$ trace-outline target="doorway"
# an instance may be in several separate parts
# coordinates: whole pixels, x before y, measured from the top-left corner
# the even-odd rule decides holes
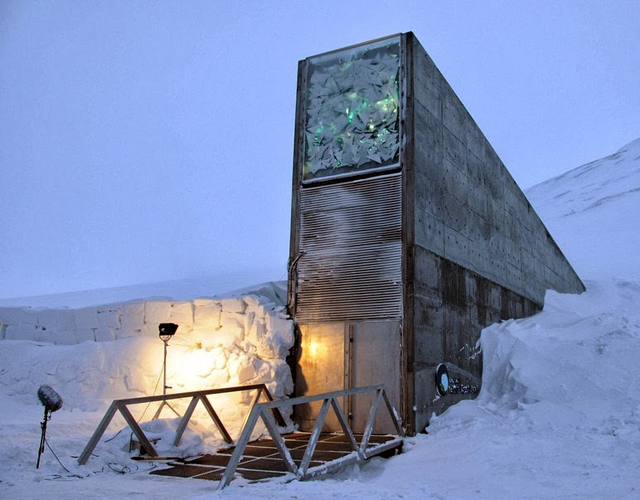
[[[342,390],[384,383],[395,408],[399,410],[401,378],[401,321],[397,319],[385,320],[299,324],[301,339],[296,370],[296,396],[302,396]],[[362,432],[366,425],[373,399],[372,393],[343,398],[340,402],[354,432]],[[312,430],[320,409],[319,402],[296,407],[295,420],[302,430]],[[386,412],[380,410],[374,429],[375,433],[392,433],[396,430]],[[324,429],[328,431],[338,431],[342,429],[331,411],[326,420]]]

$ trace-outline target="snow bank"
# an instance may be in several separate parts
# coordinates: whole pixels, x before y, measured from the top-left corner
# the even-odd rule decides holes
[[[0,339],[13,340],[30,340],[62,345],[77,344],[88,340],[99,342],[143,336],[156,338],[158,334],[158,323],[173,322],[180,325],[177,338],[196,342],[231,344],[244,341],[244,336],[250,336],[258,344],[262,343],[264,349],[273,350],[275,345],[269,346],[267,340],[260,340],[263,336],[270,337],[277,336],[277,330],[291,330],[291,323],[277,323],[285,317],[279,284],[272,283],[236,296],[211,299],[207,298],[179,301],[168,299],[148,299],[71,309],[65,308],[0,307]]]
[[[640,388],[636,382],[637,362],[640,352],[640,282],[617,280],[589,283],[588,291],[584,296],[562,295],[552,292],[547,293],[544,311],[530,319],[522,321],[509,321],[489,327],[483,331],[481,340],[485,360],[482,389],[479,398],[484,403],[507,410],[536,409],[538,422],[548,417],[550,424],[560,425],[559,416],[566,425],[604,428],[613,413],[634,422],[630,429],[636,432],[640,429]]]
[[[428,429],[428,441],[412,460],[439,456],[438,472],[425,478],[429,491],[443,493],[452,498],[639,498],[640,488],[637,472],[640,467],[640,387],[638,383],[638,361],[640,354],[640,282],[627,280],[587,281],[587,292],[579,296],[547,293],[544,311],[530,318],[496,324],[484,330],[481,339],[484,356],[483,386],[477,400],[460,402],[433,419]],[[452,479],[449,469],[465,471],[466,483],[453,487],[445,478]]]
[[[1,308],[0,315],[4,340],[0,346],[0,391],[25,403],[38,404],[35,395],[39,385],[46,384],[55,388],[64,398],[66,409],[99,410],[113,399],[161,393],[163,345],[158,336],[158,323],[173,322],[179,324],[177,334],[169,341],[167,380],[173,392],[178,392],[248,384],[266,383],[274,398],[283,398],[293,390],[291,373],[285,359],[294,342],[293,322],[286,318],[276,285],[262,287],[259,292],[233,297],[174,302],[170,300],[145,300],[77,309]],[[251,395],[245,393],[235,396],[215,396],[226,399],[223,412],[231,424],[242,419],[245,408],[237,407],[248,402]]]

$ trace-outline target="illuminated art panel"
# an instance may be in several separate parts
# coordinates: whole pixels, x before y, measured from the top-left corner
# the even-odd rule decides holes
[[[344,50],[309,58],[307,68],[307,94],[305,118],[305,149],[303,171],[303,181],[309,181],[391,166],[399,163],[399,104],[400,100],[399,81],[400,36]]]

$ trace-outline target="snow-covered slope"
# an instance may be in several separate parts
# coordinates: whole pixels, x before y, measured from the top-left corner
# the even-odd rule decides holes
[[[606,157],[576,168],[527,190],[527,196],[574,267],[583,279],[605,278],[615,276],[640,278],[640,138],[623,147],[615,153]]]
[[[74,461],[102,414],[61,409],[50,424],[50,442],[75,477],[63,470],[47,450],[40,473],[34,471],[42,408],[35,401],[29,405],[0,389],[0,442],[13,445],[0,447],[0,498],[40,498],[43,492],[68,498],[120,498],[133,495],[139,498],[223,498],[460,499],[640,498],[640,298],[640,158],[640,139],[610,156],[578,168],[529,190],[532,204],[587,285],[587,291],[579,296],[548,292],[543,312],[530,318],[493,325],[483,331],[484,370],[482,391],[477,399],[458,404],[433,419],[427,433],[408,440],[403,454],[390,460],[375,459],[362,468],[352,468],[337,477],[323,481],[293,482],[274,481],[240,487],[235,483],[221,493],[214,492],[215,484],[204,481],[162,478],[145,474],[152,464],[132,464],[126,452],[128,437],[120,435],[107,444],[103,441],[87,467],[76,467]],[[197,428],[185,438],[192,450],[201,449],[208,429]],[[2,356],[11,357],[11,350],[0,341],[0,373],[4,365]],[[56,369],[64,370],[64,356],[55,356]],[[159,426],[156,434],[171,434]],[[40,348],[33,346],[34,357]]]

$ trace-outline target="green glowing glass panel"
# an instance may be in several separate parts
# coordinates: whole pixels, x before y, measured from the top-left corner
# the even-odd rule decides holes
[[[400,36],[308,59],[305,125],[305,150],[302,180],[309,181],[330,177],[352,174],[368,170],[392,166],[399,162],[399,107],[400,99],[399,80]]]

